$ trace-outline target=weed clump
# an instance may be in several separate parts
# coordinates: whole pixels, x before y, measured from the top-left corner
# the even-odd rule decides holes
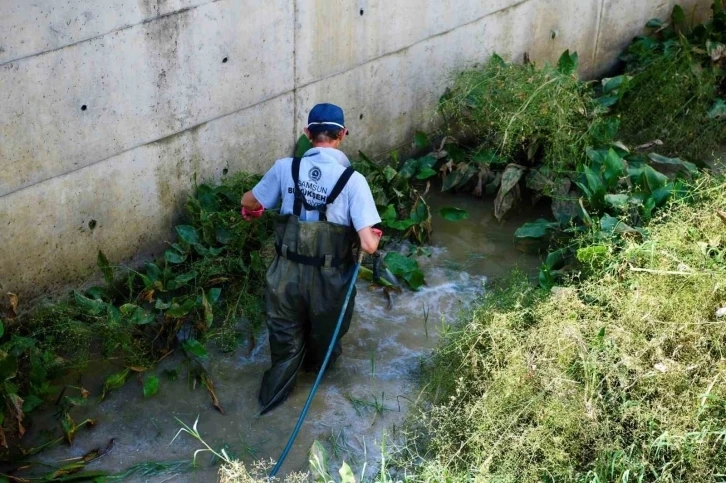
[[[706,23],[689,29],[681,19],[683,9],[676,7],[670,25],[653,19],[649,24],[653,34],[637,38],[621,57],[626,63],[626,72],[630,79],[627,91],[616,108],[621,120],[621,136],[624,141],[635,146],[657,141],[663,145],[658,151],[669,156],[679,155],[694,162],[702,162],[713,156],[726,138],[726,124],[724,120],[724,66],[726,50],[723,41],[726,34],[726,15],[719,0],[714,3],[714,18]]]
[[[520,274],[486,295],[479,306],[438,350],[426,370],[428,406],[417,416],[419,435],[403,459],[409,463],[425,461],[412,472],[420,479],[478,479],[489,481],[713,481],[726,465],[726,386],[722,383],[726,373],[726,324],[718,315],[726,305],[726,248],[724,220],[717,215],[726,208],[726,184],[706,180],[693,191],[701,198],[694,204],[683,201],[672,204],[651,221],[648,238],[625,237],[620,246],[597,251],[596,277],[550,291],[534,287]]]
[[[466,143],[473,142],[480,150],[474,156],[488,164],[515,162],[527,165],[541,162],[555,169],[572,170],[582,160],[587,147],[609,144],[617,130],[617,120],[604,117],[606,110],[594,98],[592,87],[576,78],[577,55],[565,52],[557,66],[545,65],[540,68],[531,63],[515,64],[506,62],[495,54],[483,67],[463,72],[456,78],[453,88],[441,99],[440,110],[448,124],[448,131],[453,137]]]

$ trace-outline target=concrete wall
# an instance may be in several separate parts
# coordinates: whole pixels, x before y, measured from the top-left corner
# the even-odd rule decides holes
[[[293,0],[85,0],[0,0],[0,292],[16,292],[26,299],[81,283],[94,273],[96,253],[101,248],[113,262],[128,263],[160,254],[172,236],[171,227],[195,181],[220,180],[224,169],[264,171],[276,158],[288,155],[305,122],[308,108],[317,102],[328,101],[343,105],[353,134],[346,142],[346,150],[380,153],[408,142],[415,130],[435,126],[435,104],[456,71],[483,61],[494,51],[519,61],[526,51],[534,61],[554,60],[567,48],[579,51],[583,76],[592,76],[611,66],[619,52],[652,16],[667,17],[674,0],[459,0],[455,2],[420,0]],[[688,0],[699,16],[706,14],[711,0]]]

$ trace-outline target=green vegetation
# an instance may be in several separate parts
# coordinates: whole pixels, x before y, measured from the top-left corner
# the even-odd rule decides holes
[[[670,156],[680,156],[693,162],[701,162],[717,152],[726,138],[726,110],[724,85],[726,54],[726,15],[721,0],[713,3],[714,16],[710,22],[691,27],[687,24],[685,11],[677,6],[668,22],[654,19],[647,24],[652,34],[637,38],[622,56],[629,81],[626,93],[616,110],[622,121],[622,139],[635,147],[657,142],[661,153]]]
[[[725,423],[726,393],[722,384],[726,329],[715,313],[726,305],[726,221],[717,214],[726,208],[726,184],[705,178],[692,188],[698,200],[673,202],[650,222],[647,240],[632,236],[582,247],[577,251],[584,271],[594,276],[552,291],[533,286],[522,274],[515,274],[487,294],[463,325],[451,332],[425,369],[426,391],[431,405],[414,417],[420,422],[418,445],[410,444],[405,459],[415,464],[419,450],[428,461],[414,470],[417,480],[463,480],[473,477],[489,481],[714,481],[726,466]]]
[[[511,65],[496,54],[481,68],[464,72],[458,75],[453,87],[441,100],[440,110],[447,122],[449,134],[471,148],[464,159],[479,166],[500,165],[515,162],[525,165],[541,162],[553,169],[561,170],[574,169],[588,146],[611,143],[617,127],[617,120],[603,116],[608,110],[596,98],[591,86],[577,79],[578,55],[564,52],[557,66],[546,65],[540,68],[531,63]],[[614,81],[609,91],[618,91]]]
[[[0,445],[5,448],[5,459],[28,456],[36,451],[17,447],[16,442],[25,432],[26,415],[45,402],[55,399],[60,412],[61,428],[69,444],[79,427],[95,424],[87,420],[80,424],[74,422],[70,411],[88,405],[90,392],[82,387],[55,387],[51,383],[68,370],[84,371],[94,351],[123,368],[107,377],[100,399],[121,386],[135,373],[144,373],[179,344],[190,359],[190,371],[209,391],[215,406],[222,411],[214,393],[212,379],[202,365],[208,355],[203,342],[214,339],[221,350],[232,350],[265,321],[262,299],[267,259],[270,255],[271,219],[267,216],[257,223],[244,223],[238,212],[242,193],[254,185],[256,177],[238,174],[216,187],[201,184],[186,205],[187,224],[176,226],[177,240],[165,253],[163,259],[147,263],[142,271],[112,265],[103,253],[98,253],[98,265],[105,283],[83,291],[74,290],[68,298],[19,315],[17,298],[12,299],[12,316],[3,322],[0,337],[0,392],[5,402],[0,421]],[[147,374],[142,381],[143,397],[152,397],[159,389],[159,378]]]
[[[465,73],[444,100],[444,108],[460,114],[449,127],[468,145],[467,167],[478,162],[473,156],[481,152],[500,163],[501,190],[509,170],[509,190],[522,189],[521,178],[534,199],[551,197],[554,220],[540,220],[523,226],[515,237],[526,247],[548,251],[537,286],[520,272],[497,282],[469,315],[445,334],[443,343],[423,366],[424,403],[412,416],[404,443],[396,451],[396,465],[407,471],[409,481],[562,481],[585,482],[622,481],[720,481],[726,478],[726,393],[722,390],[726,307],[726,183],[697,169],[723,140],[720,92],[726,16],[717,0],[711,22],[687,29],[683,10],[677,6],[669,23],[649,21],[654,34],[636,39],[626,52],[627,73],[597,84],[590,100],[602,106],[604,119],[585,122],[574,113],[557,113],[567,132],[552,136],[554,143],[529,150],[536,128],[548,129],[547,103],[537,104],[539,97],[523,95],[519,105],[511,94],[538,77],[531,66],[511,66],[496,58],[479,72]],[[616,112],[623,124],[605,137],[593,136],[592,122],[616,127],[612,111]],[[574,87],[568,97],[549,96],[550,102],[575,109]],[[481,106],[460,95],[481,90]],[[563,158],[567,134],[576,150]],[[523,134],[515,143],[501,127]],[[546,78],[554,79],[553,68],[545,66]],[[628,149],[618,138],[640,146]],[[498,104],[498,95],[513,102]],[[546,114],[538,125],[536,112]],[[540,109],[526,117],[532,105]]]

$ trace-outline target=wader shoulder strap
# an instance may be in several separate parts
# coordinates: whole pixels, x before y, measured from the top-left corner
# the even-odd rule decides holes
[[[348,167],[340,177],[336,183],[330,195],[327,197],[325,202],[319,205],[312,205],[308,203],[299,186],[299,176],[301,157],[294,157],[291,168],[294,187],[294,197],[293,214],[300,218],[303,206],[308,211],[318,211],[320,221],[327,221],[327,206],[335,201],[349,181],[355,171],[352,167]]]
[[[334,187],[331,193],[327,199],[326,204],[333,204],[344,188],[354,173],[355,172],[352,167],[348,167],[341,176]]]
[[[291,168],[294,187],[294,199],[293,214],[299,217],[301,216],[302,204],[305,200],[300,191],[299,186],[299,173],[301,158],[299,157],[294,157],[292,163],[292,168]]]

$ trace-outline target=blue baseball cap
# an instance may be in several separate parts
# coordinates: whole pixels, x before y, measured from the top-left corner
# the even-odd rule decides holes
[[[309,113],[307,129],[313,132],[318,132],[330,129],[345,129],[344,113],[342,109],[335,105],[327,103],[315,105]]]

